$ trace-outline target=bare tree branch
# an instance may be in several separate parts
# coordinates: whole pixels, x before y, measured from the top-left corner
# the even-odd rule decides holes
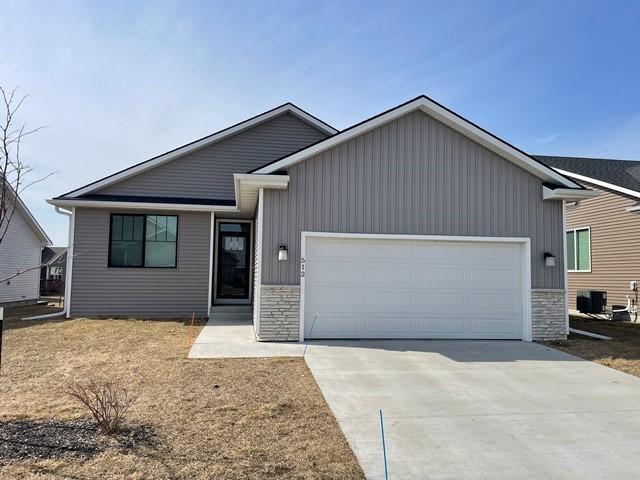
[[[0,287],[7,282],[19,276],[31,271],[47,266],[47,264],[41,263],[41,264],[34,266],[29,267],[24,269],[24,265],[18,269],[18,270],[3,278],[0,278]],[[71,257],[73,258],[81,254],[83,252],[79,251],[74,253]],[[68,250],[67,253],[68,256]]]
[[[27,128],[26,124],[17,124],[16,117],[28,96],[17,97],[18,87],[8,90],[0,86],[0,94],[1,98],[0,107],[0,246],[5,237],[14,214],[21,194],[28,188],[50,177],[53,173],[48,174],[38,179],[31,181],[27,181],[27,176],[33,172],[33,168],[22,160],[21,155],[22,142],[27,137],[46,127]]]

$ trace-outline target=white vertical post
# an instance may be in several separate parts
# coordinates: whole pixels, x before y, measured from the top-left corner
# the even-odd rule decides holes
[[[207,317],[210,317],[212,301],[213,278],[214,260],[214,244],[215,222],[215,212],[211,211],[210,220],[210,225],[209,260],[209,279],[208,284],[207,307]]]
[[[566,216],[566,200],[562,200],[562,224],[563,246],[563,262],[562,262],[565,297],[565,311],[566,319],[565,317],[566,327],[566,335],[569,335],[570,331],[569,313],[568,298],[568,280],[567,247]]]
[[[64,298],[65,306],[66,318],[70,318],[71,314],[71,298],[72,276],[74,252],[75,219],[75,207],[72,207],[70,216],[69,217],[69,224],[68,243],[66,267],[65,278],[65,300]]]

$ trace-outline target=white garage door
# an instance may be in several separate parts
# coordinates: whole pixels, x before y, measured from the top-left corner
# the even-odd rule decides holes
[[[480,339],[521,339],[523,334],[524,245],[519,243],[388,239],[305,237],[304,324],[306,338],[425,338]]]

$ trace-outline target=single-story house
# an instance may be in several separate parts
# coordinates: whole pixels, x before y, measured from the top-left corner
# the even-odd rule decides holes
[[[629,296],[637,306],[640,274],[640,161],[567,157],[538,157],[541,161],[589,189],[599,192],[600,196],[575,203],[567,204],[566,220],[567,226],[569,308],[575,311],[577,292],[593,290],[607,292],[608,307],[627,307]],[[630,319],[637,320],[636,312],[631,312]],[[632,282],[636,282],[634,291]]]
[[[258,341],[323,338],[563,339],[567,332],[563,202],[587,199],[595,193],[429,98],[421,96],[340,131],[289,103],[48,201],[71,217],[67,281],[67,316],[158,316],[211,315],[219,305],[250,305]]]
[[[41,252],[43,247],[51,244],[51,240],[32,214],[22,199],[11,190],[8,197],[9,210],[16,208],[8,224],[0,225],[0,234],[5,233],[0,246],[0,306],[5,307],[38,302],[40,285],[39,269],[41,258]],[[15,276],[19,272],[24,272],[19,275]]]

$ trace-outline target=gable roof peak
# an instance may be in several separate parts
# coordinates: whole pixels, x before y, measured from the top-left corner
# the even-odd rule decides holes
[[[414,111],[419,110],[522,168],[532,174],[549,183],[556,183],[570,189],[584,189],[570,178],[559,173],[528,154],[423,94],[345,129],[332,136],[272,162],[250,172],[260,174],[270,174],[286,168],[332,147]]]
[[[58,198],[75,198],[93,192],[160,165],[225,139],[285,114],[288,113],[330,136],[338,132],[335,128],[292,103],[288,102],[204,137],[132,166],[59,196]]]

